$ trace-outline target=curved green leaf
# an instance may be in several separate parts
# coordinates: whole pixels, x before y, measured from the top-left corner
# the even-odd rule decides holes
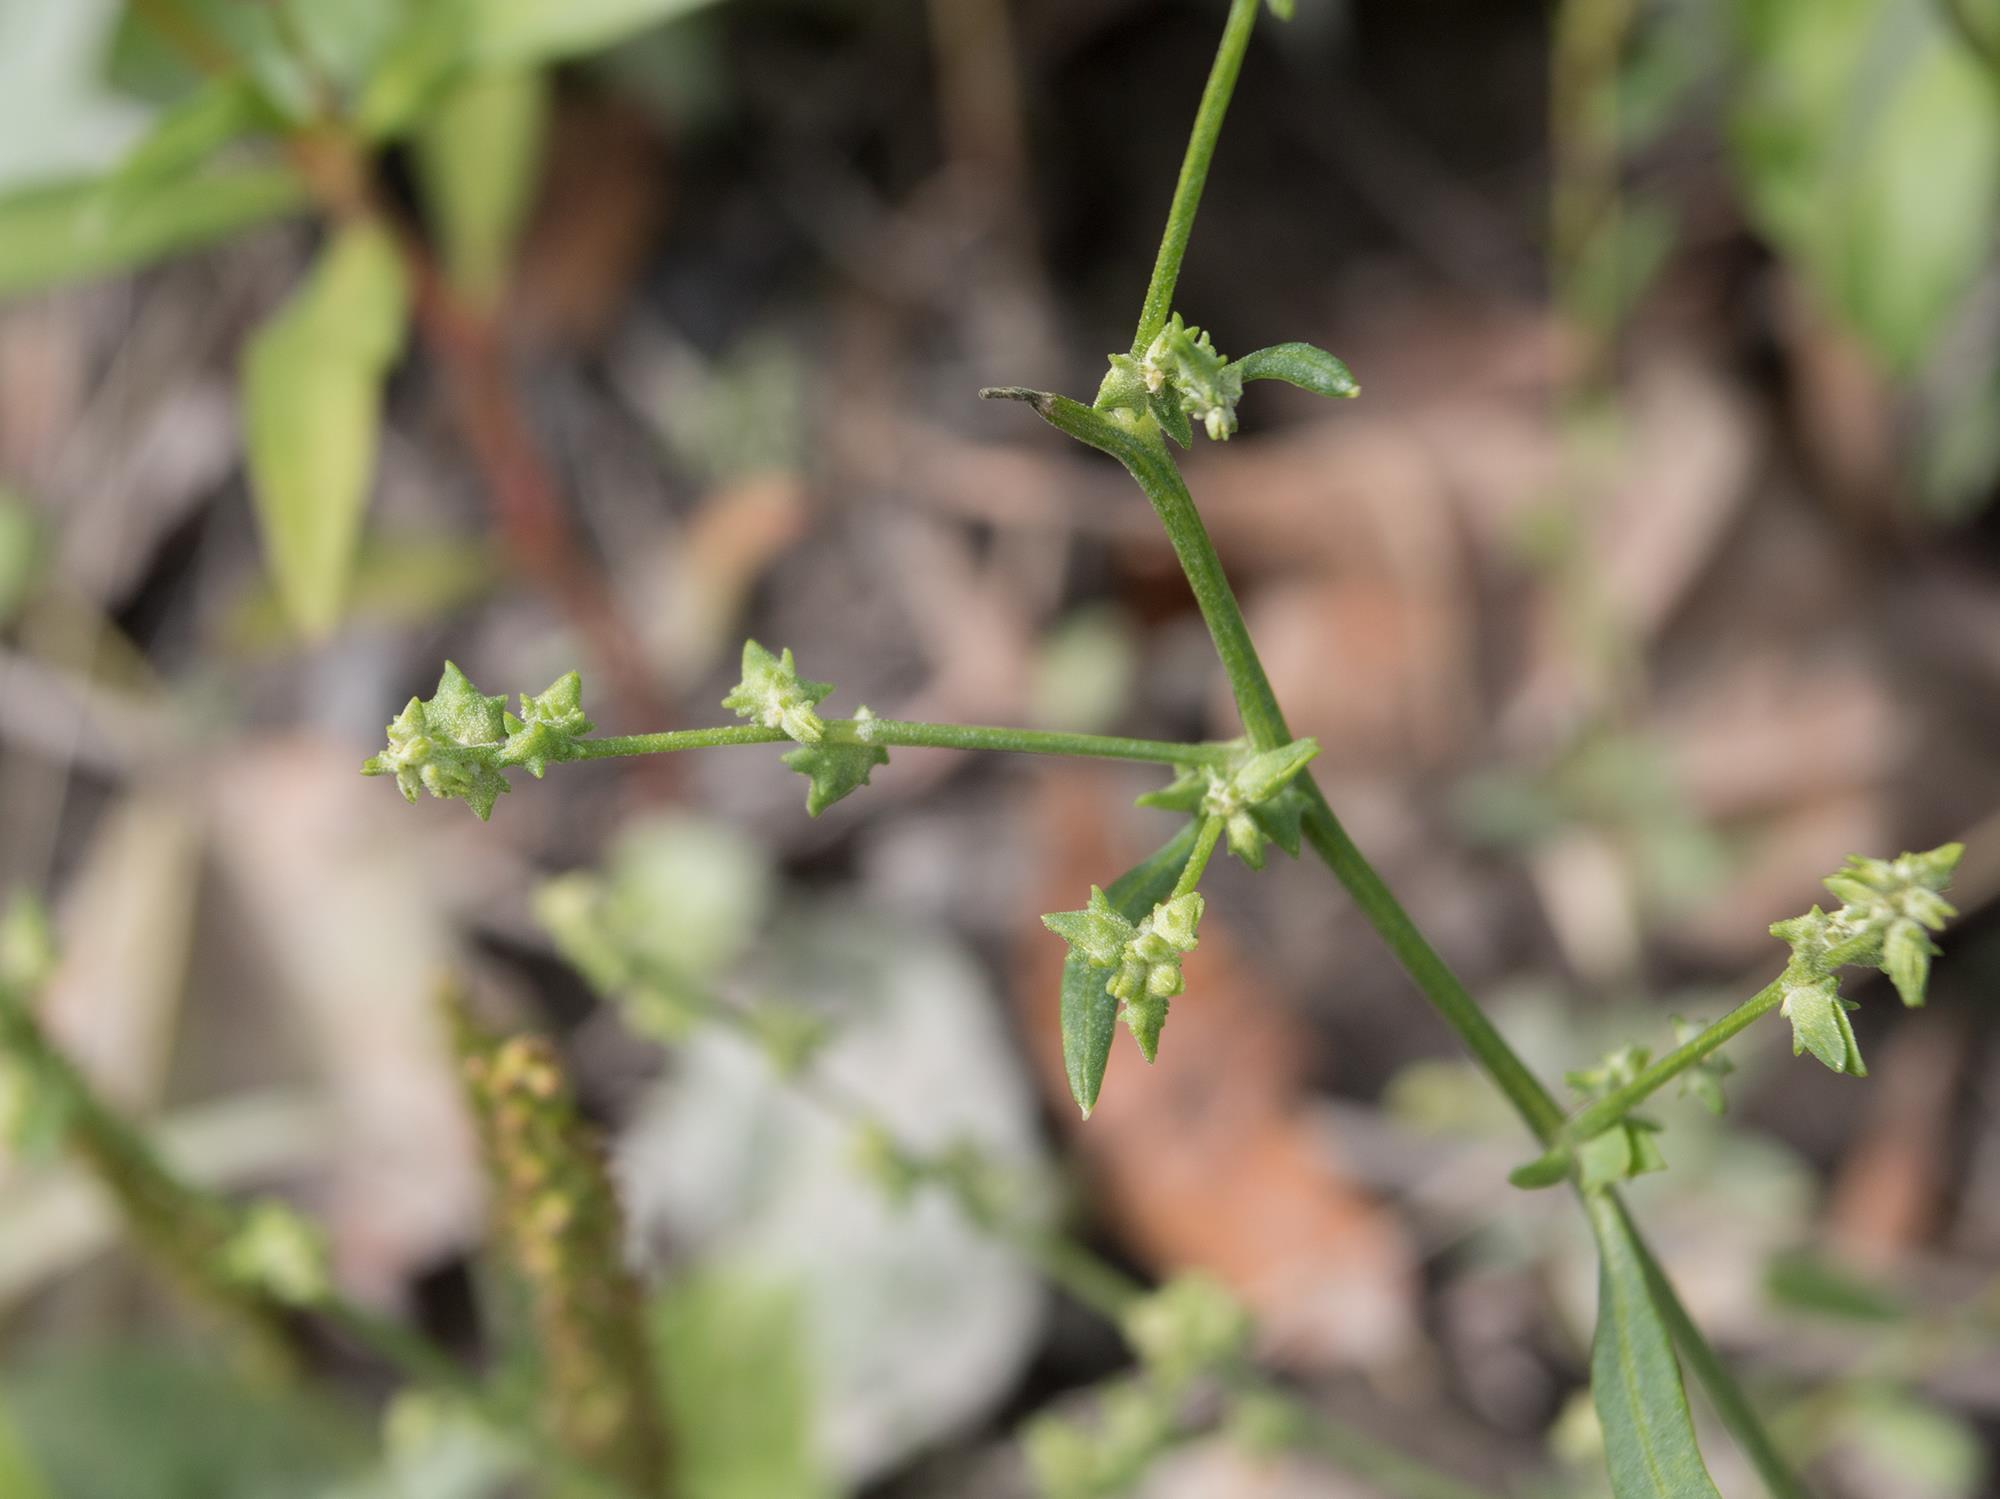
[[[1359,396],[1361,388],[1345,364],[1329,353],[1307,343],[1293,342],[1258,350],[1237,361],[1234,367],[1244,382],[1268,379],[1280,380],[1324,397],[1349,398]]]
[[[1604,1437],[1607,1463],[1615,1499],[1721,1499],[1701,1459],[1671,1339],[1654,1301],[1634,1233],[1617,1199],[1605,1190],[1583,1196],[1600,1255],[1599,1311],[1591,1367],[1593,1397]]]
[[[375,460],[383,381],[403,346],[407,314],[405,276],[395,247],[385,230],[357,224],[332,239],[307,283],[254,337],[244,364],[245,441],[255,503],[269,566],[281,600],[298,631],[309,639],[326,635],[338,622],[346,597]]]
[[[1106,989],[1113,972],[1093,967],[1074,954],[1065,962],[1060,993],[1060,1023],[1065,1069],[1073,1097],[1086,1119],[1095,1107],[1116,1028],[1118,1001]],[[1192,821],[1150,858],[1115,880],[1105,893],[1112,908],[1129,921],[1137,921],[1170,894],[1194,844],[1198,828]]]
[[[113,191],[105,179],[81,180],[43,186],[0,199],[0,297],[114,273],[219,240],[245,228],[302,210],[308,201],[303,183],[289,170],[248,168],[152,182],[120,184]]]

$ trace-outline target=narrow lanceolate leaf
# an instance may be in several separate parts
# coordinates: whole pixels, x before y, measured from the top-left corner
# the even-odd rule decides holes
[[[455,289],[478,306],[490,306],[503,294],[512,269],[518,239],[540,180],[548,112],[547,76],[537,69],[507,68],[468,74],[457,81],[427,110],[414,135],[415,157],[426,205],[442,244],[448,275]]]
[[[1060,1002],[1060,1022],[1065,1068],[1073,1097],[1087,1119],[1096,1103],[1117,1025],[1118,1001],[1106,988],[1116,970],[1093,966],[1074,951],[1064,965]],[[1157,853],[1116,880],[1105,893],[1110,908],[1127,921],[1139,921],[1170,894],[1192,848],[1198,829],[1191,823]]]
[[[1244,382],[1268,379],[1280,380],[1321,396],[1337,398],[1351,398],[1360,395],[1360,387],[1345,364],[1336,357],[1310,344],[1295,342],[1265,348],[1245,356],[1234,366]]]
[[[307,283],[253,338],[244,366],[245,437],[253,494],[267,558],[278,593],[295,627],[307,638],[324,637],[338,622],[345,602],[377,452],[383,383],[404,342],[408,302],[403,268],[388,233],[369,224],[345,228],[330,242]]]
[[[1629,1222],[1616,1200],[1606,1191],[1586,1193],[1585,1201],[1600,1255],[1599,1313],[1592,1354],[1592,1392],[1604,1438],[1607,1464],[1615,1499],[1721,1499],[1701,1459],[1671,1339],[1655,1305]]]
[[[303,209],[308,199],[302,182],[289,170],[246,168],[119,185],[114,191],[107,180],[91,179],[43,186],[0,198],[0,297],[110,274],[212,243],[238,231]]]

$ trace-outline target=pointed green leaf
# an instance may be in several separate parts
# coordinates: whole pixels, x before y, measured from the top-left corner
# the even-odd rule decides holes
[[[275,128],[281,122],[256,89],[244,76],[226,76],[208,82],[161,117],[117,167],[108,185],[114,193],[181,177],[201,166],[226,144],[260,130]]]
[[[807,800],[808,815],[816,818],[827,808],[857,789],[868,784],[872,769],[889,763],[888,751],[877,745],[823,743],[803,746],[782,755],[783,764],[810,778]]]
[[[118,272],[223,239],[245,228],[300,211],[308,205],[304,186],[292,172],[269,168],[243,168],[127,186],[113,193],[104,178],[45,185],[0,198],[0,298]]]
[[[510,68],[467,74],[426,110],[413,138],[414,157],[428,212],[441,243],[448,276],[455,289],[476,305],[491,306],[505,290],[512,271],[519,236],[540,184],[549,106],[547,77],[540,69]]]
[[[1632,1229],[1616,1198],[1606,1191],[1587,1192],[1585,1201],[1600,1255],[1599,1312],[1592,1354],[1592,1392],[1604,1438],[1607,1464],[1615,1499],[1720,1499],[1699,1452],[1679,1368],[1665,1324],[1656,1306]]]
[[[1267,379],[1281,380],[1320,396],[1336,398],[1358,397],[1361,388],[1343,362],[1325,351],[1307,343],[1293,342],[1258,350],[1238,360],[1235,368],[1243,382]]]
[[[288,615],[305,638],[323,638],[337,625],[343,612],[375,465],[384,380],[403,347],[407,315],[406,279],[395,247],[386,230],[363,224],[343,229],[328,245],[307,282],[254,337],[244,363],[245,439],[253,494],[268,563]]]
[[[1835,979],[1830,977],[1799,983],[1787,991],[1780,1010],[1794,1026],[1794,1056],[1808,1050],[1833,1072],[1865,1077],[1866,1072],[1847,1013],[1859,1006],[1840,997]]]
[[[1883,967],[1906,1006],[1917,1007],[1923,1005],[1931,957],[1939,950],[1916,920],[1904,919],[1891,924],[1885,937]]]
[[[1513,1170],[1508,1177],[1511,1185],[1524,1190],[1537,1190],[1556,1185],[1567,1178],[1573,1165],[1573,1158],[1568,1147],[1559,1146],[1550,1149],[1544,1155]]]
[[[1274,18],[1280,21],[1289,21],[1293,19],[1295,14],[1295,0],[1268,0],[1268,8]]]
[[[1065,1068],[1073,1097],[1087,1119],[1095,1105],[1117,1025],[1118,1001],[1107,991],[1107,974],[1072,952],[1064,967],[1060,996],[1060,1022]],[[1190,823],[1151,857],[1112,883],[1105,895],[1110,909],[1127,921],[1135,922],[1170,893],[1193,847],[1198,829]]]

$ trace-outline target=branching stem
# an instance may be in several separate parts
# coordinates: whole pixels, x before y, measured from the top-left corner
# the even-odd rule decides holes
[[[1195,844],[1168,899],[1175,900],[1194,891],[1202,876],[1225,826],[1225,818],[1211,815],[1205,818],[1200,825]]]
[[[1013,752],[1115,759],[1175,765],[1225,764],[1238,750],[1226,743],[1185,743],[1018,728],[948,724],[868,718],[824,720],[825,741],[834,744]],[[784,731],[753,725],[737,725],[580,740],[576,742],[577,759],[599,759],[651,755],[691,749],[790,742]]]

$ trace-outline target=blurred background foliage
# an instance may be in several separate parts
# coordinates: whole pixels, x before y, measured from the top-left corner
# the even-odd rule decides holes
[[[1030,1493],[1019,1425],[1111,1407],[1130,1360],[1103,1320],[934,1193],[898,1209],[823,1110],[707,1025],[687,986],[783,1000],[830,1033],[824,1071],[923,1150],[972,1141],[1011,1175],[1029,1224],[1062,1223],[1144,1282],[1201,1269],[1258,1314],[1257,1356],[1308,1400],[1498,1494],[1602,1493],[1588,1398],[1589,1248],[1568,1215],[1500,1187],[1520,1142],[1327,882],[1299,869],[1225,874],[1157,1069],[1126,1068],[1079,1129],[1051,1051],[1056,954],[1033,922],[1158,838],[1141,775],[900,753],[866,794],[809,823],[773,752],[575,771],[506,800],[491,828],[354,777],[388,713],[453,655],[484,685],[535,686],[576,665],[609,732],[709,723],[748,632],[890,714],[1182,736],[1236,731],[1173,562],[1118,477],[971,400],[982,383],[1088,389],[1136,303],[1220,7],[1200,0],[0,0],[0,880],[47,896],[64,940],[39,1014],[68,1055],[204,1191],[282,1194],[326,1225],[335,1279],[357,1303],[410,1320],[504,1388],[534,1382],[537,1351],[484,1251],[483,1180],[431,999],[439,971],[466,973],[485,1007],[557,1036],[584,1113],[607,1131],[644,1280],[677,1488],[697,1498]],[[1350,410],[1272,400],[1188,470],[1280,688],[1356,832],[1545,1077],[1740,999],[1773,960],[1765,930],[1847,852],[1967,840],[1957,935],[1924,1012],[1864,1011],[1868,1085],[1798,1066],[1766,1035],[1742,1045],[1726,1118],[1666,1104],[1668,1172],[1634,1191],[1686,1293],[1828,1495],[1988,1494],[2000,1417],[2000,1073],[1993,1016],[2000,598],[2000,7],[1983,0],[1299,0],[1296,22],[1260,32],[1183,283],[1182,305],[1230,351],[1306,336],[1346,357],[1367,391]],[[21,1126],[0,1168],[0,1496],[40,1499],[482,1496],[521,1491],[522,1452],[323,1328],[292,1387],[247,1376],[126,1247],[104,1199]],[[1349,1463],[1195,1435],[1143,1473],[1144,1494],[1374,1494]],[[1740,1461],[1714,1442],[1724,1493],[1754,1492]],[[654,980],[605,982],[606,952]]]

